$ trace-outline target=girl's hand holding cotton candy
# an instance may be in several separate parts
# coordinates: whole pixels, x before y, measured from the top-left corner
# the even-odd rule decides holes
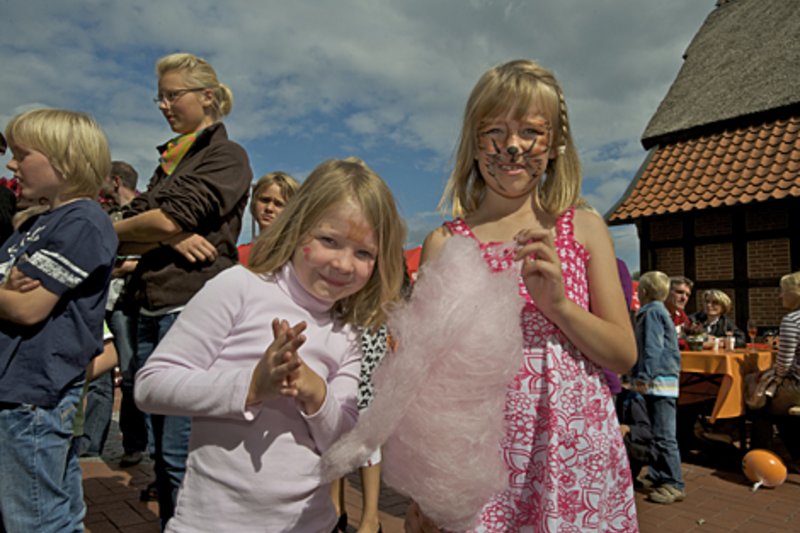
[[[539,309],[551,320],[558,314],[559,308],[568,302],[565,292],[560,260],[555,248],[552,230],[528,230],[520,231],[515,237],[515,241],[519,246],[515,256],[515,260],[522,260],[521,275],[528,291]]]
[[[288,321],[276,319],[272,323],[274,339],[255,368],[252,377],[247,399],[247,405],[258,403],[280,395],[297,396],[296,386],[292,385],[290,377],[293,373],[297,373],[303,364],[296,351],[305,341],[305,337],[301,334],[306,328],[306,322],[301,322],[293,326],[289,326]]]

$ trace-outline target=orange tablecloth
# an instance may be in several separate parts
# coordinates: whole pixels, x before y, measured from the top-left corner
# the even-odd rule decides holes
[[[758,370],[764,370],[770,367],[773,361],[773,352],[763,350],[753,353],[749,352],[745,349],[738,349],[732,352],[696,351],[681,351],[681,370],[683,375],[718,375],[722,377],[716,395],[716,400],[711,415],[711,422],[715,422],[719,418],[733,418],[743,415],[745,411],[744,396],[744,374]]]

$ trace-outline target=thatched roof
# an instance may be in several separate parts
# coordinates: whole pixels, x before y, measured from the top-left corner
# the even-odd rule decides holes
[[[800,16],[800,0],[729,0],[718,2],[718,6],[707,18],[687,50],[683,67],[646,129],[641,142],[650,152],[625,193],[606,215],[609,224],[626,224],[648,217],[800,196]]]
[[[683,66],[645,131],[641,141],[646,148],[681,137],[681,133],[709,125],[788,106],[800,104],[800,0],[730,0],[721,4],[711,12],[687,49]]]

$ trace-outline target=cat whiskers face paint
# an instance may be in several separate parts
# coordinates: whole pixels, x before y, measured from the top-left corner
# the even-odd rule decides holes
[[[521,159],[524,163],[532,179],[537,179],[545,172],[549,159],[548,155],[550,151],[551,128],[548,123],[547,128],[547,133],[538,137],[530,143],[528,147],[521,152]]]
[[[549,122],[542,115],[532,114],[518,120],[510,116],[495,118],[482,122],[478,134],[478,147],[477,161],[482,176],[489,187],[506,196],[516,196],[530,192],[545,172],[549,161],[552,130]]]
[[[501,150],[497,143],[494,139],[490,139],[494,152],[483,151],[479,145],[479,149],[486,159],[486,174],[492,179],[493,179],[499,188],[503,189],[503,185],[497,180],[496,174],[498,166],[501,162],[501,156],[502,158]]]

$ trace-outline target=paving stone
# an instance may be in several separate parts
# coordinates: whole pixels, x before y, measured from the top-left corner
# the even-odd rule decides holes
[[[703,533],[738,532],[759,533],[800,531],[800,475],[791,474],[785,484],[773,489],[760,489],[754,493],[736,465],[732,463],[727,470],[714,467],[714,461],[703,463],[703,456],[691,456],[681,467],[686,482],[687,500],[670,505],[660,505],[646,501],[646,491],[637,491],[635,495],[641,533]],[[85,524],[87,533],[160,533],[157,502],[139,502],[139,491],[154,479],[151,460],[123,469],[118,466],[122,440],[110,437],[103,457],[97,460],[81,460],[88,509]],[[385,533],[402,533],[408,499],[384,485],[381,490],[380,519]],[[357,473],[348,477],[346,496],[350,533],[355,532],[361,513],[361,484]],[[110,435],[118,435],[118,425],[113,421]]]

